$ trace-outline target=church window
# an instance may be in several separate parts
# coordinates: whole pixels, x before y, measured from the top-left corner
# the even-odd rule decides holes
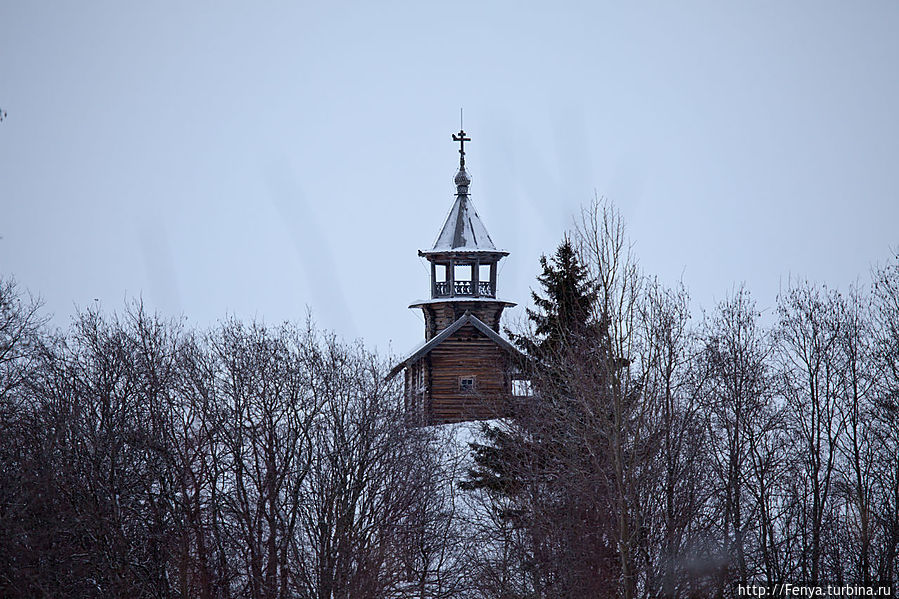
[[[460,392],[474,392],[476,387],[476,377],[472,376],[465,376],[459,378],[460,384]]]

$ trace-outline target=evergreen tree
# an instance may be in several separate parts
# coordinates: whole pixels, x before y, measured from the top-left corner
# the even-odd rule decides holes
[[[597,297],[596,288],[585,267],[580,261],[570,239],[566,236],[550,260],[541,255],[540,264],[543,271],[537,278],[543,289],[543,296],[532,290],[532,297],[536,309],[526,309],[527,317],[533,325],[535,337],[507,332],[518,347],[533,360],[539,360],[553,356],[564,347],[575,342],[586,334],[591,325],[591,312]]]
[[[511,432],[502,427],[483,425],[486,444],[472,444],[475,466],[462,486],[466,490],[483,489],[507,498],[515,495],[521,488],[517,473],[522,463],[545,463],[540,447],[554,441],[546,436],[546,423],[541,423],[539,432],[532,426],[542,418],[535,416],[539,409],[540,395],[557,395],[559,387],[564,385],[560,371],[561,355],[566,351],[571,351],[594,325],[591,319],[592,308],[597,295],[595,286],[566,234],[550,260],[543,254],[539,260],[543,271],[537,278],[542,288],[542,294],[532,291],[535,309],[526,309],[527,316],[532,325],[531,333],[515,334],[507,329],[507,333],[518,348],[524,352],[523,362],[520,366],[529,375],[536,393],[535,397],[513,407],[513,416],[519,430]],[[524,442],[521,428],[526,429],[530,442]],[[504,517],[512,517],[516,512],[509,512]]]
[[[591,455],[583,439],[571,438],[572,427],[589,421],[577,387],[588,381],[591,389],[602,389],[609,365],[600,356],[605,354],[604,324],[593,317],[598,292],[567,235],[551,257],[541,256],[542,273],[538,276],[541,292],[532,292],[534,308],[526,310],[531,326],[529,333],[508,335],[525,354],[523,367],[532,381],[535,395],[513,404],[513,419],[504,425],[483,427],[485,443],[472,445],[474,465],[462,487],[468,490],[481,490],[489,495],[495,515],[522,532],[523,542],[511,551],[518,556],[532,589],[548,596],[576,596],[588,588],[594,590],[598,580],[614,580],[615,553],[609,542],[607,517],[610,513],[607,465]],[[586,560],[590,567],[572,570],[572,564]]]
[[[572,245],[570,238],[566,235],[550,259],[543,254],[539,260],[543,271],[537,278],[543,293],[531,292],[536,309],[526,309],[527,316],[532,324],[533,334],[516,334],[506,329],[513,342],[525,353],[523,367],[529,375],[539,395],[541,390],[552,393],[543,382],[552,380],[560,383],[558,370],[560,354],[582,340],[592,325],[591,314],[597,293],[595,287]],[[514,439],[505,431],[496,427],[484,426],[483,431],[488,444],[472,444],[476,467],[470,471],[470,479],[462,484],[465,489],[484,489],[506,495],[514,494],[519,485],[513,478],[515,467],[535,448],[523,447],[517,435]],[[525,410],[532,416],[534,406],[513,406],[513,413]],[[532,418],[521,418],[521,423],[530,422]]]

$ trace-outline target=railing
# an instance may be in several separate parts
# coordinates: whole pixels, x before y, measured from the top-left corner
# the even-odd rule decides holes
[[[458,296],[474,296],[474,285],[472,281],[453,281],[453,287],[454,293],[450,294],[449,289],[449,282],[445,281],[437,281],[435,284],[435,297],[448,297],[451,295]],[[477,284],[478,296],[495,297],[495,291],[489,281],[479,281]]]

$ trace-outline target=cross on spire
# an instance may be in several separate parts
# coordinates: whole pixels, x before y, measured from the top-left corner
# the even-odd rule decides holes
[[[463,129],[460,128],[459,134],[453,134],[452,138],[454,142],[460,142],[460,168],[464,170],[465,164],[465,160],[464,143],[467,141],[471,141],[471,139],[467,137]]]

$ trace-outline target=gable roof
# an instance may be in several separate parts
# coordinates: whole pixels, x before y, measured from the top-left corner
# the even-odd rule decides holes
[[[387,380],[393,378],[400,370],[417,361],[456,332],[466,324],[470,324],[495,343],[508,352],[516,354],[521,354],[512,344],[467,310],[464,315],[431,339],[425,342],[411,352],[409,356],[393,367],[387,376]]]

